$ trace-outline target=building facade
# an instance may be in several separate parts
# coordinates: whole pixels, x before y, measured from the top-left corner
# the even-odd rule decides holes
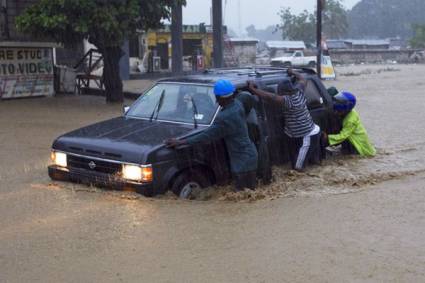
[[[229,38],[225,40],[226,47],[224,57],[226,66],[238,66],[242,67],[247,66],[252,66],[256,64],[257,48],[258,40],[253,38]]]
[[[213,49],[213,31],[211,26],[201,25],[183,25],[183,64],[186,69],[191,68],[195,62],[193,62],[195,55],[198,59],[197,66],[203,68],[212,67]],[[130,42],[130,53],[131,57],[135,57],[137,49],[137,43],[141,47],[141,51],[138,57],[142,58],[151,51],[155,57],[160,57],[160,66],[162,70],[167,70],[171,68],[171,57],[172,53],[171,34],[171,25],[166,25],[161,29],[155,30],[151,30],[146,33],[140,38],[138,43]],[[226,27],[223,27],[225,32],[226,34]]]

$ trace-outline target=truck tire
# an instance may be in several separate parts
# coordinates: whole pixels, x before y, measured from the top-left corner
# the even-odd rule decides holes
[[[199,170],[195,171],[191,171],[187,170],[177,176],[173,182],[171,187],[171,191],[180,198],[185,199],[189,199],[191,195],[194,190],[200,190],[205,188],[211,185],[211,181]]]
[[[308,67],[313,68],[317,67],[316,66],[316,62],[314,61],[312,61],[308,63]]]
[[[156,194],[154,194],[153,189],[149,188],[150,189],[136,189],[135,192],[142,195],[146,197],[152,197]]]
[[[292,67],[292,63],[290,62],[284,62],[282,66],[285,68],[291,68]]]

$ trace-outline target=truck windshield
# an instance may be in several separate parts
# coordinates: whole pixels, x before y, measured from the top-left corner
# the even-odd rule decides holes
[[[128,117],[144,118],[145,119],[177,122],[193,124],[195,120],[197,124],[209,125],[212,121],[217,110],[218,106],[215,101],[212,87],[204,85],[195,85],[179,83],[158,83],[151,89],[141,96],[131,107],[127,114]],[[161,107],[158,107],[159,101],[161,101]],[[196,111],[192,108],[196,105]]]

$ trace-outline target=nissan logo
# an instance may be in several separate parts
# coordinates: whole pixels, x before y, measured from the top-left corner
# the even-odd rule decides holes
[[[94,169],[96,168],[96,163],[93,161],[92,161],[88,163],[89,168],[93,170]]]

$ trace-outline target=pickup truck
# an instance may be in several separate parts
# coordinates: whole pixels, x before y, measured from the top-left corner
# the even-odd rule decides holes
[[[129,108],[125,108],[122,116],[87,126],[62,135],[53,142],[51,156],[52,162],[48,169],[49,176],[55,180],[77,182],[123,190],[133,190],[147,196],[162,194],[169,190],[182,198],[188,198],[192,191],[215,184],[224,185],[232,180],[226,145],[223,140],[212,141],[205,143],[173,149],[167,148],[163,141],[170,138],[184,138],[200,133],[212,124],[220,108],[214,99],[213,86],[217,80],[223,78],[230,79],[237,89],[235,96],[247,91],[246,81],[253,80],[261,89],[276,93],[278,82],[289,79],[286,68],[258,68],[211,69],[201,73],[172,78],[164,78],[143,94]],[[282,108],[273,103],[260,100],[256,106],[257,123],[250,130],[250,136],[257,147],[260,161],[257,175],[264,180],[271,178],[270,165],[284,164],[289,158],[283,127],[283,117]],[[325,87],[313,70],[299,69],[307,81],[305,93],[309,110],[314,121],[323,131],[330,132],[330,123],[333,119],[333,102]]]
[[[286,68],[295,66],[296,67],[303,67],[307,66],[313,68],[316,66],[317,58],[314,56],[304,56],[304,52],[302,51],[293,51],[295,52],[284,53],[282,57],[278,57],[271,59],[271,63],[270,61],[271,66],[276,67],[284,67]]]

